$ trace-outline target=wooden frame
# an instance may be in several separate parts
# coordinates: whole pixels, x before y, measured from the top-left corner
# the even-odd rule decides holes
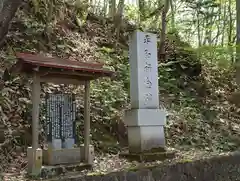
[[[41,91],[40,82],[40,78],[37,72],[34,72],[33,74],[32,93],[32,150],[31,167],[31,171],[33,175],[37,175],[39,171],[39,170],[36,165],[37,161],[37,150],[39,147],[39,142],[38,138],[39,132],[39,113],[40,95],[40,89]]]
[[[101,67],[104,65],[100,64],[75,61],[65,60],[57,58],[51,57],[51,58],[40,55],[27,54],[21,53],[17,53],[17,63],[11,67],[10,72],[13,73],[21,73],[33,76],[32,91],[32,105],[33,103],[32,112],[32,149],[28,149],[29,159],[29,164],[30,174],[34,175],[38,175],[41,169],[39,165],[39,141],[38,137],[39,125],[39,115],[40,93],[41,89],[40,82],[49,82],[57,84],[65,84],[84,85],[85,90],[84,97],[84,159],[86,163],[90,163],[89,153],[90,145],[90,81],[96,79],[100,77],[111,77],[114,73]]]
[[[33,74],[32,93],[32,102],[33,106],[32,111],[32,152],[31,167],[31,171],[33,175],[37,175],[39,171],[36,165],[37,160],[36,155],[37,150],[39,147],[39,138],[38,140],[39,131],[38,133],[39,127],[39,115],[40,95],[40,89],[41,91],[40,83],[42,80],[39,74],[36,70]],[[67,84],[76,83],[84,83],[85,88],[84,99],[84,159],[86,163],[89,163],[89,157],[90,137],[90,82],[89,80],[83,81],[85,82],[79,81],[74,82],[70,80],[71,81]],[[67,82],[62,82],[62,78],[61,77],[59,78],[55,78],[55,82],[67,83]],[[44,82],[52,82],[53,79],[50,77]],[[69,80],[65,79],[65,81]]]
[[[85,160],[88,164],[89,162],[89,154],[90,138],[90,81],[85,81],[85,86],[84,103],[84,145],[85,149],[84,150]]]

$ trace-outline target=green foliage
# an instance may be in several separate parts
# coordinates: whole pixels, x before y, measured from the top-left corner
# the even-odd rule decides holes
[[[168,144],[172,146],[189,146],[203,149],[214,150],[234,150],[238,145],[235,137],[240,135],[233,133],[232,128],[237,126],[236,108],[227,102],[227,95],[237,87],[232,81],[233,77],[232,73],[232,60],[234,47],[228,48],[220,46],[203,46],[199,48],[193,48],[189,42],[183,41],[183,36],[180,36],[180,30],[167,34],[166,46],[167,62],[159,62],[159,80],[160,98],[164,105],[171,114],[168,118],[167,129],[166,135],[167,135]],[[105,147],[108,151],[110,146],[116,144],[116,134],[115,125],[123,120],[123,111],[129,108],[129,94],[130,88],[128,54],[128,50],[120,46],[109,48],[116,40],[111,34],[111,23],[101,24],[96,17],[94,21],[87,20],[86,17],[88,6],[87,2],[83,7],[73,2],[66,2],[58,1],[54,2],[53,14],[53,18],[49,20],[47,15],[48,5],[48,1],[38,1],[36,0],[31,2],[31,7],[29,11],[23,10],[17,16],[22,28],[18,33],[11,31],[8,40],[8,44],[4,51],[8,52],[11,50],[19,51],[42,52],[48,53],[62,57],[71,57],[85,61],[93,57],[93,60],[100,60],[106,64],[105,67],[116,72],[116,76],[110,80],[108,79],[101,79],[93,81],[91,85],[91,100],[92,136],[94,143],[100,147]],[[0,94],[0,107],[5,106],[7,111],[14,109],[11,104],[21,105],[22,109],[29,109],[27,100],[30,98],[29,89],[25,88],[23,92],[27,90],[23,96],[19,91],[21,86],[12,84],[5,86],[10,88],[7,92],[16,86],[13,90],[17,92],[11,99],[8,98],[10,94],[5,95],[6,89]],[[151,24],[151,29],[159,33],[159,14],[142,22],[140,25],[148,30]],[[194,79],[190,76],[185,75],[186,70],[201,62],[203,66],[203,70],[202,74]],[[125,6],[126,13],[125,16],[127,20],[137,21],[139,17],[138,10],[132,6]],[[52,27],[51,40],[50,44],[45,38],[43,34],[47,22]],[[144,16],[156,10],[156,6],[153,2],[154,6],[150,5],[145,7],[149,12],[145,11]],[[204,9],[214,6],[205,2]],[[73,90],[79,94],[83,91],[77,88]],[[62,20],[66,23],[62,25],[57,24]],[[81,133],[78,140],[83,140]],[[212,17],[205,14],[207,19]],[[82,125],[79,126],[80,133]],[[105,47],[100,43],[104,42]],[[228,118],[229,113],[233,114]],[[125,35],[121,35],[123,40]],[[8,99],[11,101],[10,107]]]
[[[208,62],[213,64],[219,66],[219,68],[223,68],[226,69],[231,68],[231,67],[233,64],[234,56],[235,56],[233,52],[234,47],[230,47],[214,46],[203,46],[197,49],[198,53],[202,55],[202,60],[204,63]]]
[[[129,91],[129,72],[128,67],[121,63],[121,61],[122,57],[115,56],[111,57],[108,53],[101,53],[100,56],[105,62],[108,66],[106,67],[114,71],[117,75],[116,74],[115,80],[111,80],[105,79],[104,81],[102,80],[97,80],[92,84],[93,94],[94,92],[94,97],[104,105],[104,112],[112,116],[117,113],[122,106],[126,105],[126,103],[128,96],[127,91]]]
[[[136,22],[137,21],[139,17],[138,18],[138,13],[139,11],[137,7],[129,5],[125,5],[125,7],[124,12],[125,10],[124,16],[128,21],[132,21]]]

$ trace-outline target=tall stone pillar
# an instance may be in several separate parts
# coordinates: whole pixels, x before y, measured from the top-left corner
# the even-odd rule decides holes
[[[139,153],[156,148],[165,147],[165,142],[164,127],[166,120],[166,115],[163,109],[159,109],[159,101],[158,78],[158,72],[157,49],[157,38],[155,34],[147,33],[137,31],[132,34],[130,41],[129,49],[130,57],[130,87],[131,109],[125,112],[125,122],[127,125],[128,134],[129,150],[130,153]]]

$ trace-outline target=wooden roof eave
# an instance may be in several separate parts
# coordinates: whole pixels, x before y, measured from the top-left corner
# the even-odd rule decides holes
[[[41,79],[41,82],[50,82],[58,84],[82,84],[82,82],[88,80],[88,81],[97,79],[103,77],[107,77],[111,78],[114,74],[114,73],[110,71],[102,72],[95,72],[97,73],[91,72],[77,71],[66,69],[61,69],[55,68],[53,71],[53,68],[47,67],[38,66],[31,64],[29,64],[20,59],[19,59],[16,64],[15,64],[11,67],[10,72],[15,75],[17,74],[32,75],[33,71],[37,69]],[[25,66],[28,66],[30,71],[26,72],[24,69]]]

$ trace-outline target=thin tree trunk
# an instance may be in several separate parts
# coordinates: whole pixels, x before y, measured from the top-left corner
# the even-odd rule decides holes
[[[3,45],[5,38],[8,32],[10,23],[14,16],[19,6],[21,5],[22,1],[23,0],[5,0],[2,5],[2,8],[0,14],[0,48]]]
[[[49,45],[51,44],[51,39],[52,29],[51,24],[53,17],[53,10],[54,4],[53,0],[52,0],[48,2],[48,9],[47,16],[47,20],[45,28],[45,34],[48,41]]]
[[[221,25],[220,21],[221,23],[222,11],[222,1],[220,1],[219,10],[219,15],[217,21],[217,32],[216,36],[214,40],[215,42],[215,46],[217,46],[219,42],[220,30],[221,26],[219,25]]]
[[[228,43],[229,45],[232,41],[231,42],[232,38],[233,24],[232,11],[231,13],[232,9],[231,4],[231,0],[229,0],[228,10],[229,14],[229,24],[228,39]]]
[[[237,73],[236,77],[236,81],[239,86],[240,82],[240,1],[238,0],[236,0],[236,15],[237,13],[236,22],[236,37],[237,35],[236,42],[236,75]]]
[[[205,20],[205,22],[206,20],[205,27],[203,22],[203,25],[204,29],[203,27],[203,32],[205,29],[205,32],[203,38],[204,39],[202,44],[205,45],[206,45],[209,38],[209,21],[207,17]]]
[[[236,62],[240,62],[240,46],[239,48],[240,44],[240,1],[238,0],[236,0],[236,10],[237,14],[236,23],[236,48],[237,46],[236,51]]]
[[[198,10],[197,12],[197,28],[198,42],[198,47],[201,47],[202,43],[201,36],[200,23],[200,16]]]
[[[146,15],[145,8],[145,0],[138,0],[139,2],[139,14],[140,12],[139,16],[140,20],[139,18],[140,23],[143,22],[144,19]]]
[[[164,8],[162,12],[162,28],[160,38],[160,47],[159,51],[161,59],[164,60],[165,60],[166,56],[165,58],[165,43],[166,35],[167,25],[167,21],[166,19],[167,13],[169,9],[169,0],[165,0]]]
[[[109,16],[110,18],[114,18],[114,17],[116,13],[116,0],[110,0],[109,5]]]
[[[232,10],[232,6],[230,5],[232,5],[231,0],[229,0],[228,10],[229,12],[229,24],[228,39],[228,48],[231,55],[231,61],[234,62],[234,57],[233,53],[232,40],[233,24]]]
[[[117,11],[117,12],[114,17],[115,32],[117,37],[117,41],[119,38],[122,24],[122,19],[124,7],[125,0],[119,0]]]
[[[210,22],[209,25],[209,32],[208,41],[208,45],[212,45],[212,31],[213,23],[215,23],[215,19],[216,20],[213,15],[214,11],[214,8],[212,8],[210,21],[208,22]]]
[[[175,32],[175,10],[173,6],[173,0],[169,0],[170,5],[171,9],[171,27],[174,32]]]
[[[226,28],[226,22],[227,22],[226,18],[226,14],[227,8],[225,3],[224,5],[223,19],[224,21],[223,22],[222,35],[221,45],[224,46],[225,30]]]
[[[104,17],[106,17],[107,13],[107,3],[108,5],[107,0],[104,0],[104,8],[103,6]]]
[[[6,0],[0,0],[0,11],[2,11],[3,5]]]

